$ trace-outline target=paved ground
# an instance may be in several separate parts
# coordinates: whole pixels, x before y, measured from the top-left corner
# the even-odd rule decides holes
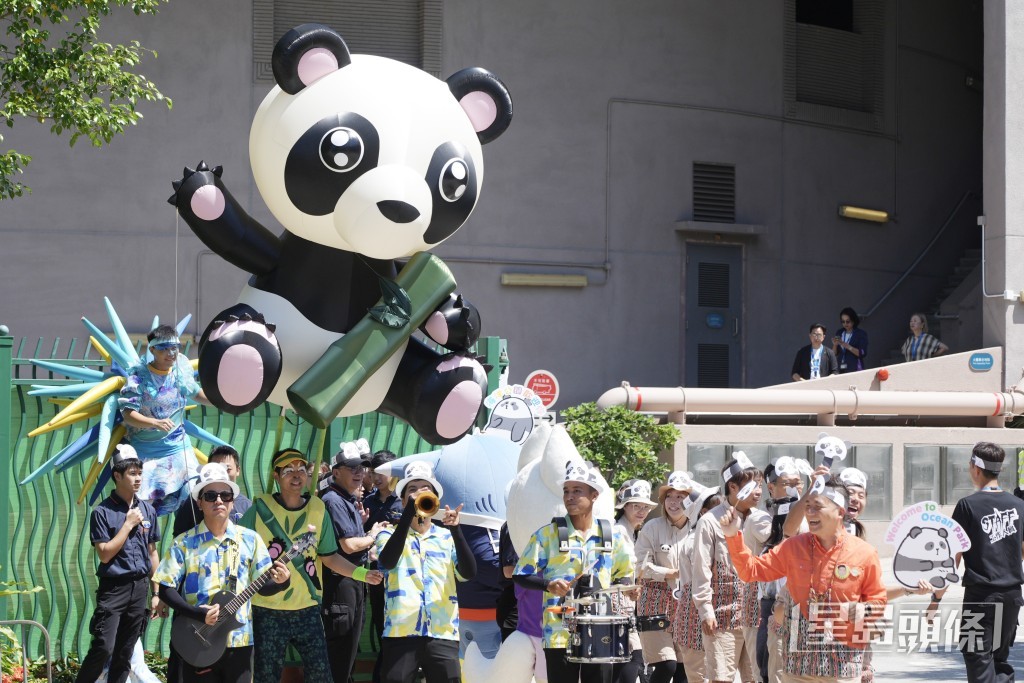
[[[953,628],[944,628],[940,630],[942,643],[938,646],[936,634],[925,631],[930,646],[927,651],[909,652],[905,649],[879,647],[874,659],[876,671],[876,681],[910,683],[929,681],[965,681],[965,671],[962,656],[952,645],[955,641],[956,633]],[[957,623],[956,613],[962,603],[963,592],[961,588],[953,588],[948,591],[942,602],[942,625],[947,626],[949,622]],[[1017,671],[1019,676],[1024,677],[1024,629],[1019,624],[1016,643],[1011,649],[1010,661]],[[903,629],[908,635],[912,630],[912,616],[907,618]],[[895,601],[894,607],[916,600],[916,596]],[[886,572],[886,585],[896,584],[890,572]],[[896,624],[894,637],[899,637],[900,626]],[[917,611],[910,603],[908,612]]]

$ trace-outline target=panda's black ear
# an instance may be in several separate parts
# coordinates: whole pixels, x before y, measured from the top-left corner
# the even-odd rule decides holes
[[[275,80],[282,90],[294,95],[318,79],[351,63],[350,53],[344,41],[338,33],[325,25],[314,23],[307,23],[291,29],[276,43],[272,56],[272,68]]]
[[[939,535],[943,538],[947,538],[948,537],[948,533],[947,529],[940,527],[938,530]]]
[[[908,535],[909,538],[915,538],[922,533],[923,529],[919,527],[915,526],[910,531]]]
[[[477,134],[481,144],[486,144],[500,136],[508,127],[512,118],[512,101],[508,89],[498,77],[485,69],[476,67],[461,70],[450,76],[445,82],[469,118]]]

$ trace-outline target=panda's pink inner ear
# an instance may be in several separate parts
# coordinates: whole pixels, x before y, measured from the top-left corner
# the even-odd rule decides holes
[[[297,68],[298,77],[304,85],[308,86],[319,79],[337,70],[339,66],[337,58],[331,51],[324,48],[313,48],[304,53],[300,58]]]
[[[497,106],[494,100],[487,94],[481,91],[474,91],[467,94],[460,99],[459,103],[469,118],[476,132],[480,132],[489,128],[495,121],[497,117]]]

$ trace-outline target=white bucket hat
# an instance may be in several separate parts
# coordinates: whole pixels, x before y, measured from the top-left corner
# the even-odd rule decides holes
[[[214,462],[205,464],[199,471],[199,482],[192,488],[191,496],[194,501],[198,502],[201,492],[208,484],[219,483],[227,484],[236,498],[240,492],[239,486],[230,480],[226,468],[220,463]]]
[[[421,480],[426,481],[432,485],[439,499],[443,496],[443,488],[434,476],[433,469],[430,463],[423,461],[413,461],[407,465],[404,472],[404,476],[398,483],[395,488],[396,495],[401,499],[405,488],[408,483],[414,480]]]
[[[670,490],[674,490],[688,493],[692,491],[695,486],[700,486],[692,479],[692,473],[683,471],[674,471],[668,476],[667,483],[660,486],[658,492],[659,500]]]
[[[616,509],[622,509],[626,504],[633,503],[641,503],[653,507],[658,504],[651,499],[652,486],[648,481],[640,479],[630,479],[623,483],[617,493],[617,498]]]
[[[570,482],[582,483],[588,485],[600,494],[605,492],[606,488],[599,475],[596,469],[585,462],[581,460],[571,459],[566,464],[566,472],[562,480],[562,484]]]
[[[111,458],[111,464],[115,465],[125,460],[132,459],[140,459],[135,448],[129,444],[117,444]]]

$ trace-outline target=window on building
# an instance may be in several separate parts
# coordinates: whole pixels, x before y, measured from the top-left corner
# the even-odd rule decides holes
[[[930,500],[943,505],[953,505],[960,499],[973,493],[975,489],[970,479],[969,466],[973,445],[907,445],[904,450],[904,505]],[[1007,457],[999,477],[1000,487],[1012,491],[1016,484],[1016,455],[1023,447],[1019,445],[1002,445]]]
[[[815,25],[850,32],[854,31],[854,0],[796,0],[796,21],[799,23]]]
[[[881,131],[884,125],[885,81],[884,57],[886,8],[883,0],[785,0],[784,60],[785,64],[783,89],[786,117],[831,125]]]
[[[707,486],[722,486],[720,472],[735,451],[744,451],[753,464],[763,470],[765,466],[783,456],[805,459],[813,464],[817,464],[813,445],[798,444],[700,444],[690,443],[687,448],[688,469],[693,472],[695,480]],[[892,495],[891,480],[892,444],[858,444],[851,447],[845,460],[835,466],[833,471],[838,474],[846,467],[856,467],[864,472],[868,480],[867,504],[860,518],[866,521],[891,519]]]

